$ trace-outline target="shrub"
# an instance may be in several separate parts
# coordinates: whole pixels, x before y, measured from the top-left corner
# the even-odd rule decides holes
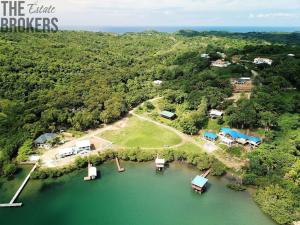
[[[294,219],[295,221],[297,212],[296,213],[297,202],[298,204],[297,199],[295,199],[290,191],[286,189],[284,189],[278,185],[272,185],[262,189],[258,190],[254,198],[257,203],[259,204],[263,211],[272,217],[277,223],[282,224],[290,224]]]
[[[153,102],[148,101],[147,100],[144,104],[147,110],[147,111],[151,111],[156,107],[151,103]]]
[[[11,177],[16,173],[17,169],[16,165],[14,164],[8,163],[10,164],[4,164],[3,169],[3,175],[6,177]]]
[[[245,174],[243,178],[243,183],[246,185],[255,185],[256,179],[257,179],[257,175],[256,175],[252,173],[248,174]]]
[[[213,162],[211,167],[212,171],[211,169],[211,174],[214,176],[221,176],[225,174],[226,172],[226,166],[224,164],[217,160],[213,160],[215,161]]]
[[[75,166],[78,168],[83,168],[87,166],[88,164],[88,159],[86,157],[82,158],[83,157],[77,157],[75,160]]]
[[[236,191],[245,191],[246,189],[246,187],[240,184],[236,184],[238,183],[234,184],[227,184],[226,186],[230,189]]]

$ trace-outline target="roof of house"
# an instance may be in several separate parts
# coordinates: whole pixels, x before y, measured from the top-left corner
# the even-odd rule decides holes
[[[222,132],[229,135],[233,138],[235,139],[240,138],[245,139],[251,141],[255,143],[258,143],[262,141],[259,137],[249,136],[242,133],[240,133],[236,131],[229,128],[221,128],[221,132]]]
[[[49,141],[53,140],[56,136],[57,138],[57,134],[53,133],[45,133],[41,135],[33,142],[36,144],[44,144]]]
[[[206,186],[205,185],[208,181],[208,179],[204,177],[197,175],[199,176],[197,176],[192,180],[192,184],[202,188],[202,187]]]
[[[88,176],[90,177],[95,176],[96,178],[97,174],[97,168],[92,166],[88,168]]]
[[[165,163],[165,159],[156,158],[155,163],[158,164],[164,164]]]
[[[207,137],[212,139],[216,139],[219,137],[215,134],[210,132],[205,132],[204,135],[204,137]]]
[[[152,82],[155,84],[162,84],[164,82],[160,80],[156,80]]]
[[[163,116],[170,118],[174,117],[176,114],[168,111],[164,111],[160,112],[160,115]]]
[[[70,147],[71,148],[64,148],[59,150],[59,155],[63,155],[67,154],[74,153],[74,148]]]
[[[76,146],[77,148],[86,147],[91,145],[90,140],[81,140],[76,142]]]
[[[214,115],[221,116],[223,115],[223,112],[218,110],[213,109],[210,111],[210,115]]]
[[[220,136],[222,142],[227,143],[233,143],[234,141],[226,137],[222,136]]]

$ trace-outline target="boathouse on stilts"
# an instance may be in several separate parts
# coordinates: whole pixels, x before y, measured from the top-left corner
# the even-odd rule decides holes
[[[83,180],[88,181],[96,179],[97,175],[97,168],[95,167],[90,163],[88,165],[88,176],[83,178],[85,179]]]
[[[160,158],[157,156],[156,160],[155,158],[156,169],[159,170],[163,170],[165,166],[165,159]]]
[[[201,193],[205,191],[206,190],[207,182],[208,184],[208,179],[206,178],[210,172],[210,170],[207,171],[203,174],[199,176],[198,174],[192,181],[191,184],[193,189],[197,192]]]

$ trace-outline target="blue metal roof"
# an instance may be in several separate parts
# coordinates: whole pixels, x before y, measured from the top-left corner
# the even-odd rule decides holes
[[[242,133],[240,133],[229,128],[221,128],[221,132],[222,132],[229,135],[233,138],[235,139],[237,138],[241,138],[247,140],[252,141],[256,143],[262,142],[261,141],[261,139],[257,137],[249,136]]]
[[[204,137],[207,137],[213,139],[217,139],[218,137],[215,133],[207,132],[205,132],[204,135]]]
[[[192,180],[192,184],[202,188],[202,187],[206,186],[205,185],[208,181],[209,180],[204,177],[197,175],[199,176],[197,176]]]

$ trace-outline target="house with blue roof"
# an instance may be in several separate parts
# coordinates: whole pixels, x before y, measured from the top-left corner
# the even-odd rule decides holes
[[[218,137],[215,133],[209,132],[205,132],[203,136],[204,136],[204,138],[210,141],[215,141],[219,138]]]
[[[191,185],[192,183],[192,188],[196,191],[203,192],[205,190],[207,182],[208,182],[208,179],[203,176],[200,176],[198,175],[192,180]]]
[[[221,128],[220,134],[224,136],[228,136],[230,137],[238,143],[245,145],[246,144],[250,144],[254,146],[257,146],[261,144],[262,143],[262,139],[258,137],[252,136],[247,135],[234,130],[229,128]]]

